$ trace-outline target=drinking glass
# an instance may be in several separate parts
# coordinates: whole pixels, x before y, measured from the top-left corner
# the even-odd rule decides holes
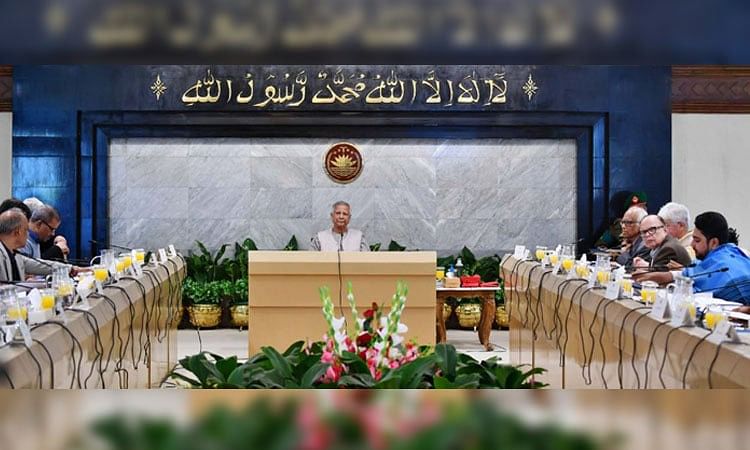
[[[94,265],[93,270],[94,276],[97,282],[103,283],[107,280],[108,276],[108,271],[106,266],[102,265]]]
[[[137,248],[139,249],[135,249],[135,258],[136,260],[139,265],[143,265],[145,262],[145,250],[141,248]]]
[[[713,330],[721,321],[725,319],[724,312],[719,306],[715,305],[709,305],[706,312],[704,316],[704,320],[706,328]]]
[[[50,288],[41,290],[41,310],[48,310],[54,308],[55,304],[55,290]]]
[[[658,285],[656,282],[650,281],[644,281],[641,286],[641,297],[643,302],[648,305],[654,304],[656,300]]]
[[[551,265],[554,266],[558,263],[559,259],[559,256],[556,251],[551,251],[549,252],[548,253],[548,257]]]
[[[547,246],[536,246],[535,256],[538,261],[542,261],[543,260],[547,250]]]
[[[624,274],[622,279],[620,280],[620,284],[622,289],[623,295],[627,298],[632,298],[633,294],[633,282],[631,274]]]

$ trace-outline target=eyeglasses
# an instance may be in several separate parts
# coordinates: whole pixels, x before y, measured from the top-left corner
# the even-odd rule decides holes
[[[52,234],[55,234],[57,230],[57,228],[51,226],[50,224],[43,220],[40,221],[49,228]]]
[[[638,221],[634,221],[622,220],[620,223],[623,225],[630,226],[639,224],[639,222]]]
[[[640,235],[645,237],[646,236],[653,235],[659,230],[664,228],[663,224],[662,226],[657,226],[649,228],[645,230],[640,230]]]

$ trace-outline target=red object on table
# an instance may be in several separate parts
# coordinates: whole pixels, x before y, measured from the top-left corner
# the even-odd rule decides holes
[[[489,282],[484,282],[480,283],[479,287],[499,287],[499,282],[497,281],[491,281]]]
[[[480,283],[481,283],[481,279],[480,275],[472,275],[470,276],[461,276],[461,286],[464,287],[479,287]]]

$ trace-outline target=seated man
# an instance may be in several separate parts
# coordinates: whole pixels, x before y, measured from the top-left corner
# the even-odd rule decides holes
[[[651,259],[650,263],[642,258],[634,258],[634,266],[638,268],[650,268],[650,269],[667,271],[669,262],[673,261],[683,266],[691,265],[692,259],[687,252],[678,241],[667,233],[665,224],[662,218],[657,215],[647,215],[640,223],[640,235],[644,240],[645,246],[651,249]]]
[[[621,221],[623,244],[620,255],[617,257],[616,262],[625,266],[632,266],[634,258],[650,259],[650,249],[646,247],[644,242],[640,235],[639,225],[642,219],[647,216],[647,212],[642,208],[638,206],[631,206],[625,213]]]
[[[69,251],[66,238],[58,233],[53,239],[41,240],[36,240],[39,245],[40,256],[34,256],[49,260],[66,261]],[[31,220],[31,215],[38,210],[49,206],[45,204],[35,197],[30,197],[23,200],[23,204],[30,210],[31,214],[26,216]],[[33,222],[30,226],[34,232]],[[25,250],[22,250],[23,253],[29,253]],[[32,234],[30,237],[33,238]]]
[[[332,228],[318,232],[311,240],[311,249],[318,251],[369,251],[369,247],[366,242],[362,232],[358,230],[348,228],[351,215],[350,205],[343,201],[339,201],[333,204],[333,209],[331,214],[332,224]]]
[[[20,254],[15,251],[24,247],[28,236],[28,221],[21,209],[13,208],[0,214],[0,281],[24,281],[27,274],[44,275],[50,275],[57,267],[70,267],[64,264],[48,261],[38,261]]]
[[[643,278],[665,284],[673,281],[675,275],[681,274],[693,279],[695,292],[713,292],[714,296],[725,300],[741,302],[750,306],[750,258],[734,244],[729,242],[730,237],[729,228],[725,218],[717,212],[706,212],[696,217],[694,224],[693,239],[692,245],[698,259],[696,266],[672,272],[643,274]],[[718,271],[726,267],[727,271]]]
[[[29,235],[26,244],[19,252],[28,256],[35,258],[42,258],[41,244],[52,240],[55,233],[61,222],[58,212],[50,206],[44,205],[33,210],[31,218],[29,222]]]
[[[691,245],[693,232],[690,229],[690,214],[688,208],[684,205],[677,203],[669,202],[659,210],[658,214],[665,222],[667,232],[673,237],[678,240],[683,247],[687,250],[692,259],[695,259],[695,254]]]
[[[623,243],[621,239],[623,231],[620,218],[618,217],[598,239],[595,244],[596,247],[602,249],[612,249],[620,247]],[[636,206],[643,209],[647,213],[647,195],[642,191],[630,193],[625,200],[623,209],[619,211],[626,211],[630,208]]]

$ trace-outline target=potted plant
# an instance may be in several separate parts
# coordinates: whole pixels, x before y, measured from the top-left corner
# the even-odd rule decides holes
[[[478,326],[481,318],[481,300],[478,298],[465,298],[460,300],[458,305],[456,308],[456,313],[460,326],[466,328],[473,328]]]
[[[243,328],[248,326],[248,284],[246,279],[238,279],[233,283],[232,287],[231,306],[229,307],[230,313],[230,326]]]
[[[186,279],[183,285],[183,299],[189,301],[188,312],[190,323],[194,326],[200,328],[208,328],[217,326],[220,322],[222,309],[221,310],[222,293],[223,286],[219,283],[215,282],[203,282],[190,279]]]

